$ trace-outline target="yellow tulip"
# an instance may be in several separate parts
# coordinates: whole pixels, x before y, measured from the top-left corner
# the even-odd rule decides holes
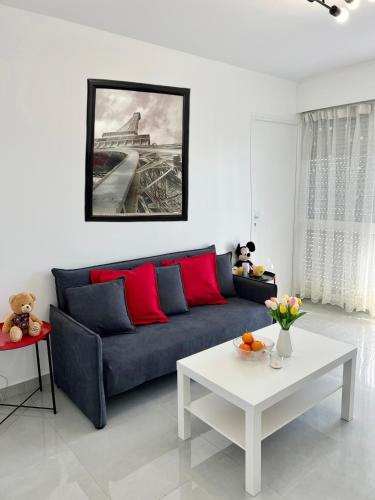
[[[302,303],[302,301],[299,297],[298,299],[298,305],[300,306]]]
[[[282,314],[286,313],[286,306],[283,304],[281,304],[279,308],[280,313],[282,313]]]
[[[292,306],[290,310],[290,312],[293,316],[297,315],[298,311],[298,307],[294,306]]]

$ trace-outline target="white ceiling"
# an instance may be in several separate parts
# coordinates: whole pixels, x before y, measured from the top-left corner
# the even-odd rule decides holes
[[[367,0],[362,0],[359,9],[352,12],[348,23],[341,25],[322,7],[304,0],[0,0],[4,4],[71,21],[220,61],[246,68],[296,80],[359,62],[375,59],[375,4]],[[344,0],[331,1],[339,6],[345,5]]]

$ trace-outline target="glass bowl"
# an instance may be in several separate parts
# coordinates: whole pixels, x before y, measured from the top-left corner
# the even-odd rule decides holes
[[[253,339],[263,342],[264,348],[259,351],[247,351],[240,349],[240,345],[243,343],[242,336],[237,338],[233,339],[233,343],[235,350],[241,358],[251,360],[255,360],[259,359],[264,358],[267,353],[271,352],[274,346],[274,342],[270,339],[266,337],[260,336],[255,334]]]

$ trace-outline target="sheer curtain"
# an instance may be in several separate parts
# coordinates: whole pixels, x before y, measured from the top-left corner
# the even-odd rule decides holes
[[[348,311],[366,311],[375,316],[375,134],[375,101],[304,113],[300,125],[300,163],[297,182],[296,215],[295,219],[294,286],[296,292],[312,300],[341,306]]]

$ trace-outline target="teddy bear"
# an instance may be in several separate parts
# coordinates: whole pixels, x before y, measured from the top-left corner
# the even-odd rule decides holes
[[[43,323],[39,318],[32,313],[32,312],[36,298],[33,293],[23,292],[10,296],[9,301],[10,305],[13,312],[5,321],[1,332],[10,334],[10,340],[13,342],[18,342],[22,339],[23,335],[28,334],[33,337],[38,336],[41,331]]]

